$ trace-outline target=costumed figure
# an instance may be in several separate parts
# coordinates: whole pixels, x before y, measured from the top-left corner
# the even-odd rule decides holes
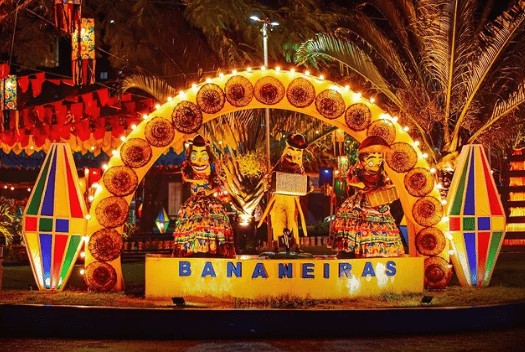
[[[209,144],[202,136],[197,134],[186,149],[186,160],[182,166],[183,183],[189,183],[192,196],[184,203],[178,213],[174,231],[174,240],[175,244],[174,255],[182,257],[198,254],[207,254],[220,257],[235,257],[235,251],[232,228],[228,217],[220,200],[213,195],[220,190],[220,181],[215,166]]]
[[[340,256],[344,257],[347,253],[358,257],[384,257],[399,256],[404,254],[404,249],[401,239],[400,233],[390,212],[389,204],[397,197],[394,186],[389,182],[383,170],[383,161],[384,153],[390,149],[389,145],[381,138],[374,135],[365,139],[361,144],[358,150],[359,154],[359,161],[357,167],[349,170],[348,177],[348,185],[356,189],[355,194],[347,199],[338,210],[331,226],[331,233],[328,243],[328,247],[340,252]]]
[[[285,186],[281,190],[279,185],[275,186],[275,192],[270,200],[262,217],[258,225],[259,228],[268,214],[270,214],[272,232],[273,234],[273,244],[276,252],[278,252],[279,242],[279,237],[282,236],[287,252],[293,244],[299,249],[299,232],[297,218],[299,214],[305,236],[307,235],[305,218],[301,206],[299,196],[307,194],[312,188],[308,182],[303,165],[303,152],[307,148],[308,144],[304,136],[300,134],[291,134],[286,141],[286,147],[283,152],[279,161],[272,170],[276,172],[273,182]],[[304,175],[301,180],[293,178],[286,179],[286,174]]]

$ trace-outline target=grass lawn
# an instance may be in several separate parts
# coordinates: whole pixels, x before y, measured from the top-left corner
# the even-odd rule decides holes
[[[235,308],[255,309],[260,308],[295,308],[328,309],[345,308],[349,309],[364,308],[409,307],[420,307],[422,296],[433,295],[433,301],[425,306],[465,306],[520,302],[525,302],[525,253],[514,254],[502,253],[499,258],[494,271],[490,286],[485,288],[460,287],[455,276],[448,288],[444,290],[419,293],[406,293],[400,294],[387,292],[376,296],[331,300],[301,299],[295,297],[283,296],[275,298],[255,299],[238,299],[234,298],[219,300],[211,297],[207,298],[185,297],[190,306],[220,309]],[[53,304],[95,306],[140,307],[172,307],[172,301],[144,299],[144,263],[134,263],[132,264],[123,264],[123,273],[126,284],[126,291],[122,293],[88,293],[80,272],[81,266],[75,267],[64,291],[59,293],[43,292],[36,290],[30,267],[24,266],[4,267],[3,290],[0,294],[0,303]]]

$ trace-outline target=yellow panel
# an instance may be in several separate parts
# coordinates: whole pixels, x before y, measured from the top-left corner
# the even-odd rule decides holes
[[[84,236],[86,232],[87,220],[85,219],[71,218],[70,221],[69,233],[72,234],[76,234]]]
[[[146,257],[146,276],[145,280],[146,297],[202,296],[251,298],[287,295],[304,298],[323,299],[334,299],[361,296],[375,295],[385,292],[422,292],[424,283],[424,257],[377,258],[344,260],[287,260],[230,259],[173,258]],[[280,266],[291,265],[291,277],[287,277],[281,273],[281,278],[278,270]],[[233,272],[233,268],[240,269],[240,278]]]
[[[468,259],[466,254],[466,250],[463,236],[463,232],[450,232],[452,236],[453,249],[455,250],[455,254],[451,256],[452,261],[459,281],[462,286],[471,286],[471,276],[469,272]]]
[[[27,251],[30,259],[33,263],[32,267],[35,280],[40,289],[44,289],[44,285],[42,269],[41,255],[38,237],[37,233],[25,233],[25,239],[28,251]]]
[[[475,196],[475,215],[477,216],[486,217],[491,216],[491,212],[489,200],[488,195],[488,191],[484,173],[483,165],[483,161],[481,157],[481,150],[474,148],[474,178],[475,190],[474,188]]]
[[[505,218],[502,216],[493,216],[491,219],[491,231],[495,231],[497,232],[504,231],[505,229]]]
[[[65,157],[64,151],[62,145],[57,145],[56,151],[57,155],[57,161],[55,173],[56,182],[55,183],[55,191],[54,216],[57,218],[67,218],[70,214],[69,199],[67,187],[68,183],[66,178]]]

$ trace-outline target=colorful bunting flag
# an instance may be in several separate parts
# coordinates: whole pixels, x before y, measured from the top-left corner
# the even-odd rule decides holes
[[[81,248],[86,230],[87,221],[85,217],[87,213],[85,202],[81,195],[78,177],[69,144],[59,143],[53,143],[47,155],[26,207],[24,215],[23,233],[35,279],[39,289],[56,290],[62,290],[66,284]]]
[[[467,145],[462,149],[447,199],[449,222],[449,228],[455,252],[451,257],[457,275],[461,285],[466,286],[488,286],[503,240],[505,231],[505,213],[484,151],[482,145]]]

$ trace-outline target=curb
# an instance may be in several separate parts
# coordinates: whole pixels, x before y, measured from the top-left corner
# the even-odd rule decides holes
[[[224,310],[213,310],[189,308],[157,309],[71,306],[27,305],[0,305],[0,337],[57,337],[103,339],[233,339],[256,338],[299,338],[346,337],[371,335],[375,336],[405,333],[440,333],[503,328],[525,324],[525,302],[516,304],[464,307],[443,307],[337,310],[236,309]]]

